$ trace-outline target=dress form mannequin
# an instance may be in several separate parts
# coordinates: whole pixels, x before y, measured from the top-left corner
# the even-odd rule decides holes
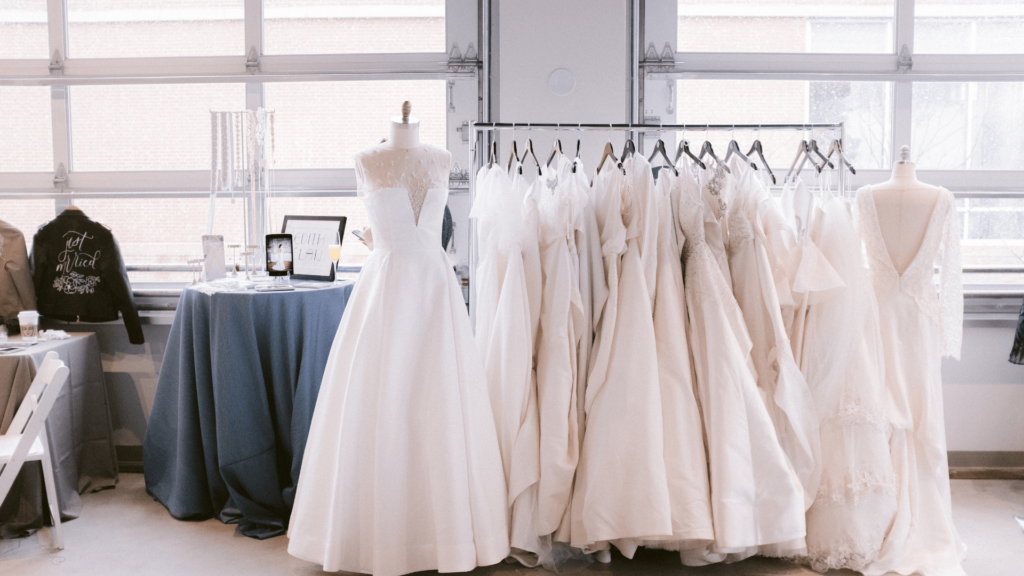
[[[403,103],[401,117],[392,118],[389,139],[356,155],[357,173],[361,181],[361,186],[367,193],[386,188],[407,188],[415,217],[418,222],[420,208],[426,195],[427,189],[447,180],[450,168],[450,152],[419,142],[419,120],[410,116],[411,106],[408,101]],[[372,250],[373,245],[371,229],[363,228],[363,242]]]
[[[933,211],[940,195],[940,188],[920,182],[917,178],[914,164],[909,161],[909,147],[904,145],[901,149],[901,159],[894,164],[891,179],[872,188],[872,195],[875,206],[880,231],[894,268],[902,274],[911,263],[920,249]]]

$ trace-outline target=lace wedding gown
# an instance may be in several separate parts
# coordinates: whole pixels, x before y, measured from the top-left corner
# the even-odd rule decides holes
[[[770,546],[773,553],[803,550],[805,527],[803,489],[783,450],[757,386],[750,359],[751,342],[741,313],[717,258],[705,236],[705,221],[716,221],[714,214],[704,215],[711,209],[702,199],[697,183],[684,171],[684,189],[679,201],[679,222],[686,238],[684,249],[684,287],[688,317],[688,332],[696,381],[696,389],[705,428],[715,543],[702,554],[683,554],[683,563],[696,564],[744,558]]]
[[[859,189],[857,196],[861,235],[865,243],[880,314],[887,391],[891,397],[894,429],[890,445],[896,479],[897,513],[876,560],[862,570],[868,576],[878,576],[891,572],[929,576],[959,576],[965,573],[960,564],[966,552],[952,519],[942,395],[941,356],[959,359],[962,339],[963,303],[961,274],[959,222],[953,195],[942,188],[930,217],[920,249],[902,275],[894,268],[879,226],[872,187]],[[935,263],[940,263],[938,291],[933,281]]]
[[[375,237],[375,245],[347,305],[330,354],[311,425],[289,528],[289,553],[333,571],[341,570],[386,576],[436,569],[442,572],[466,571],[503,560],[509,553],[506,485],[484,372],[458,282],[440,242],[450,156],[446,151],[425,147],[416,151],[429,157],[421,166],[402,157],[403,152],[378,148],[356,156],[357,178]],[[383,174],[382,182],[370,177]]]

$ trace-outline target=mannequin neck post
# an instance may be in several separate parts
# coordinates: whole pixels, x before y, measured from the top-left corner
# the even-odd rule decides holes
[[[411,119],[407,124],[399,121],[392,121],[388,143],[391,148],[400,149],[410,149],[420,146],[419,133],[419,122]]]

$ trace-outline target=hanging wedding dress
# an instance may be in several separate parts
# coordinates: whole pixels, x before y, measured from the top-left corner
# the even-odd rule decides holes
[[[738,176],[732,201],[729,206],[729,234],[727,247],[733,290],[752,342],[751,355],[761,391],[780,442],[804,489],[804,507],[809,509],[817,491],[821,473],[821,450],[814,402],[806,381],[795,362],[783,321],[769,254],[770,245],[761,221],[770,220],[777,222],[783,218],[774,200],[754,175],[754,170],[742,163],[737,155],[731,165],[732,173]]]
[[[375,245],[347,305],[331,350],[310,429],[288,531],[290,554],[323,565],[325,570],[393,576],[424,570],[465,571],[502,561],[509,553],[506,485],[484,373],[458,282],[440,242],[450,162],[449,152],[431,148],[431,181],[418,183],[417,190],[375,187],[367,178],[367,164],[379,173],[389,173],[387,151],[376,149],[356,156],[356,175],[374,234]]]
[[[865,243],[880,314],[882,343],[885,355],[885,383],[892,402],[893,433],[890,445],[897,484],[897,512],[876,560],[861,570],[868,576],[878,576],[890,572],[928,576],[964,575],[961,564],[966,549],[959,537],[952,518],[942,399],[941,356],[959,359],[962,339],[963,303],[961,276],[959,221],[954,198],[947,190],[941,189],[917,254],[902,275],[894,268],[878,223],[872,187],[865,187],[856,193],[861,235]],[[940,264],[938,291],[934,283],[934,264]]]
[[[805,530],[803,489],[783,450],[757,386],[750,359],[751,342],[739,308],[714,253],[705,237],[705,205],[697,183],[684,171],[684,189],[679,202],[679,221],[686,238],[684,249],[684,287],[697,394],[702,413],[707,444],[712,513],[715,537],[715,543],[703,553],[683,554],[684,563],[693,564],[742,559],[768,546],[774,554],[803,550]]]
[[[656,192],[657,226],[657,272],[653,314],[663,421],[665,463],[668,482],[672,536],[644,544],[650,547],[682,551],[703,550],[714,540],[707,464],[700,413],[694,393],[693,375],[686,329],[687,316],[681,257],[685,238],[677,223],[676,212],[682,192],[683,180],[663,169],[658,179]]]
[[[536,347],[538,404],[540,415],[540,464],[541,472],[538,494],[538,514],[537,533],[542,536],[551,535],[557,530],[570,504],[573,480],[579,456],[579,447],[576,408],[577,366],[576,329],[582,322],[582,304],[574,271],[572,255],[575,249],[576,202],[559,183],[559,177],[569,171],[568,162],[563,156],[554,170],[544,169],[534,185],[538,211],[542,285],[539,337]]]
[[[813,505],[807,512],[807,554],[803,560],[819,571],[838,569],[860,570],[875,558],[895,513],[895,479],[889,454],[889,435],[891,429],[885,407],[884,358],[879,330],[878,309],[863,260],[861,246],[847,202],[826,191],[822,200],[813,198],[807,235],[843,282],[844,287],[824,292],[806,311],[801,366],[813,393],[820,426],[822,453],[821,482]]]
[[[572,545],[589,551],[606,550],[612,543],[629,559],[644,540],[671,537],[673,532],[664,447],[664,434],[658,368],[657,345],[652,318],[651,300],[640,252],[642,207],[656,208],[653,177],[648,162],[635,154],[622,163],[626,174],[609,162],[595,179],[603,189],[599,217],[609,295],[597,326],[596,350],[586,392],[586,429],[573,498]]]
[[[523,209],[525,189],[515,187],[502,167],[493,165],[481,169],[477,181],[477,191],[470,217],[476,219],[480,258],[476,276],[476,340],[482,354],[508,491],[511,554],[527,566],[535,566],[540,549],[536,528],[537,483],[540,477],[539,460],[540,429],[533,363],[531,324],[522,247],[524,231]]]

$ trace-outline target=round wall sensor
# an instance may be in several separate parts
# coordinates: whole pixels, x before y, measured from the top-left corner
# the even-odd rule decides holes
[[[559,96],[564,96],[570,94],[574,89],[576,82],[573,73],[569,70],[564,68],[560,68],[553,71],[550,75],[548,81],[548,85],[551,92]]]

